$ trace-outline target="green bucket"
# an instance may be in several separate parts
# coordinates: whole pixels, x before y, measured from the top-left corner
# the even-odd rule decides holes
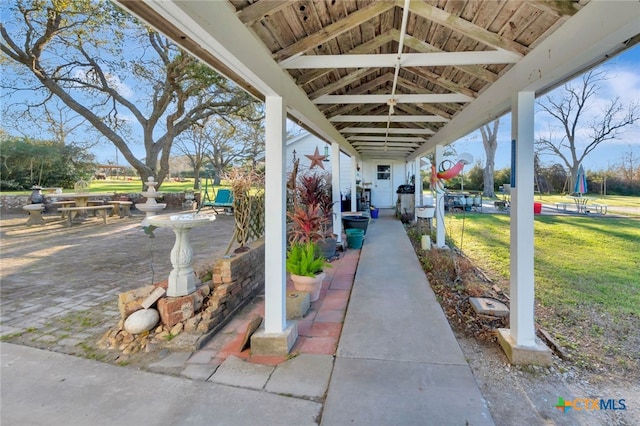
[[[356,228],[345,229],[345,231],[347,238],[347,244],[349,248],[357,249],[361,249],[363,243],[364,235],[364,230]]]

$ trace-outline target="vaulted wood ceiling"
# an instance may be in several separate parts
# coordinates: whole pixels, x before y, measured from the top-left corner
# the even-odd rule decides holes
[[[339,142],[345,152],[367,158],[394,158],[409,159],[425,153],[437,143],[448,143],[507,111],[512,92],[524,89],[542,92],[637,42],[640,25],[633,31],[634,17],[625,25],[612,23],[617,32],[601,48],[588,41],[571,40],[570,36],[586,38],[565,26],[584,9],[594,9],[577,20],[578,29],[597,18],[603,5],[597,0],[564,1],[386,0],[274,0],[182,1],[168,2],[117,0],[121,5],[139,16],[260,98],[275,92],[288,100],[290,116],[303,126],[327,140]],[[534,64],[559,54],[571,43],[580,51],[571,53],[581,58],[568,67],[560,58],[548,59],[554,65]],[[564,45],[548,47],[540,45],[560,30]],[[635,23],[640,23],[640,13],[637,2],[619,15],[638,13]],[[528,75],[510,70],[521,62]],[[607,27],[600,30],[607,34],[615,32]],[[591,55],[583,53],[588,49],[595,49]],[[625,15],[614,18],[624,21]]]

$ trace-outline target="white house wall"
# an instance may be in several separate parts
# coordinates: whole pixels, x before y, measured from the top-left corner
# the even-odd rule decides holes
[[[398,186],[407,183],[407,170],[405,162],[389,159],[367,159],[361,163],[362,165],[362,182],[368,186],[371,190],[372,203],[381,208],[390,208],[395,207],[395,203],[397,198],[396,191]],[[375,192],[376,190],[376,175],[377,165],[382,163],[391,165],[391,181],[390,186],[391,195],[385,202],[381,202]]]
[[[293,151],[296,150],[296,157],[300,160],[298,173],[308,171],[312,162],[305,155],[313,155],[317,146],[321,155],[324,155],[324,150],[327,146],[330,152],[330,145],[326,143],[317,136],[307,133],[287,141],[286,158],[287,173],[291,171],[293,166]],[[340,167],[340,191],[343,196],[350,192],[352,168],[350,157],[341,152]],[[328,162],[323,162],[324,172],[331,173],[331,155]],[[321,172],[322,170],[317,167],[312,170]]]

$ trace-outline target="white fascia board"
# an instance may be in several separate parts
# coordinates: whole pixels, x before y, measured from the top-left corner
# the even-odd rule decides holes
[[[410,148],[416,148],[420,146],[419,144],[411,143],[393,143],[373,142],[354,142],[353,145],[355,147],[376,147],[380,148],[385,146],[390,147],[401,147],[405,149]]]
[[[498,64],[515,63],[523,57],[519,54],[503,50],[489,51],[445,52],[421,53],[406,53],[401,55],[399,64],[403,67],[438,66],[452,66]],[[304,55],[289,58],[280,62],[279,66],[285,69],[366,68],[395,67],[398,62],[398,54],[347,54],[343,55]]]
[[[340,129],[340,133],[359,133],[363,134],[367,133],[372,134],[414,134],[431,135],[435,133],[435,132],[429,129],[425,129],[421,128],[420,129],[402,128],[372,128],[352,127]]]
[[[398,158],[398,154],[407,154],[413,151],[412,150],[403,148],[391,147],[387,147],[385,151],[378,148],[374,150],[366,149],[361,150],[360,153],[364,154],[367,153],[373,155],[385,155],[386,152],[393,156]]]
[[[314,100],[314,104],[386,104],[388,100],[393,99],[397,104],[404,103],[416,104],[421,103],[427,104],[430,103],[467,103],[473,101],[473,98],[462,94],[457,94],[402,94],[393,96],[389,95],[324,95],[319,97]]]
[[[394,115],[388,116],[379,116],[357,115],[340,115],[331,117],[329,121],[334,122],[388,122],[386,121],[395,122],[415,122],[413,123],[422,122],[448,122],[448,119],[439,116],[417,115],[412,115],[398,116]]]
[[[285,98],[290,113],[329,141],[335,141],[350,155],[357,154],[341,135],[327,120],[287,73],[281,69],[273,59],[270,53],[239,20],[230,4],[226,1],[154,1],[146,0],[146,4],[162,16],[180,31],[204,48],[266,96],[280,96]]]
[[[640,1],[620,1],[592,0],[546,39],[537,46],[498,80],[459,113],[432,138],[407,159],[411,160],[429,153],[437,145],[447,145],[464,136],[509,111],[513,94],[522,91],[533,91],[538,95],[567,81],[602,61],[605,57],[622,49],[623,43],[640,33]]]
[[[417,137],[411,137],[391,136],[387,137],[383,136],[351,136],[346,139],[352,141],[384,141],[409,142],[425,142],[426,140],[425,138]]]

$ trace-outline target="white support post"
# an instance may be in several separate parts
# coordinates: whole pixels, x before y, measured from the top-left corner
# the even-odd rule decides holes
[[[286,306],[285,302],[286,284],[286,271],[285,267],[286,251],[286,184],[285,161],[286,123],[286,106],[283,98],[276,96],[266,96],[266,158],[265,181],[265,205],[266,211],[274,213],[265,216],[265,288],[265,333],[282,333],[286,327]]]
[[[351,158],[352,169],[351,184],[351,202],[350,211],[357,211],[357,176],[359,172],[357,170],[358,159],[354,155]]]
[[[512,99],[512,152],[512,165],[510,223],[510,329],[498,329],[498,338],[510,361],[515,364],[551,364],[551,354],[548,348],[536,339],[534,320],[534,216],[533,210],[534,192],[534,114],[535,92],[519,92]]]
[[[534,237],[533,220],[534,180],[534,112],[535,94],[531,92],[519,92],[513,101],[512,128],[512,138],[515,142],[515,170],[511,170],[515,177],[511,189],[511,223],[510,227],[511,235],[511,264],[510,268],[511,292],[512,299],[510,317],[511,336],[518,346],[535,346],[534,309]]]
[[[436,229],[436,247],[440,248],[444,248],[446,245],[445,237],[444,218],[445,213],[444,198],[444,193],[436,191],[436,209],[435,213]],[[443,161],[443,153],[444,149],[443,145],[436,145],[435,150],[435,167]]]
[[[334,201],[333,208],[333,233],[336,237],[338,243],[342,242],[341,200],[340,187],[340,145],[336,142],[331,143],[332,192],[332,200]]]
[[[421,162],[421,158],[417,157],[414,161],[414,166],[413,164],[414,172],[415,196],[415,206],[417,207],[423,205],[423,184],[421,175],[420,170]],[[417,209],[415,209],[414,217],[414,221],[417,221]]]

